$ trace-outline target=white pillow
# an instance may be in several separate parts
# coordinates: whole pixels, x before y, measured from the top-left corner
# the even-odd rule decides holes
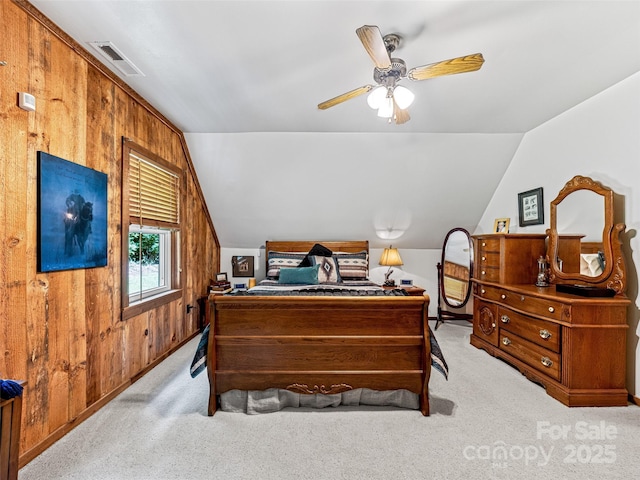
[[[580,274],[592,277],[596,277],[602,274],[602,269],[598,253],[593,254],[580,254]]]

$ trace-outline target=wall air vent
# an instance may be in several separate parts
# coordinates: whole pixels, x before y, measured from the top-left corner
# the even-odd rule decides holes
[[[144,76],[141,70],[137,67],[110,41],[97,41],[88,43],[105,59],[118,70],[126,76]]]

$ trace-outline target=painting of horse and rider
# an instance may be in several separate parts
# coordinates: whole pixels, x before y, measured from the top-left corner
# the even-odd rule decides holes
[[[39,254],[38,269],[41,272],[105,266],[107,262],[107,175],[103,173],[43,152],[38,152],[38,209]]]

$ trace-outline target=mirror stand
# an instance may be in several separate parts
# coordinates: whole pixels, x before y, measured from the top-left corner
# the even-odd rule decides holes
[[[438,295],[436,329],[447,319],[460,319],[469,320],[473,318],[473,314],[461,313],[445,309],[447,307],[454,309],[463,309],[469,300],[470,294],[471,279],[473,275],[473,243],[468,231],[463,228],[457,227],[448,232],[443,242],[441,262],[437,264],[438,274]]]
[[[442,299],[441,292],[444,279],[443,272],[443,267],[441,263],[437,263],[438,277],[439,286],[438,290],[438,294],[437,313],[436,322],[434,330],[437,330],[440,325],[446,320],[473,320],[473,314],[460,313],[444,310],[442,307]]]

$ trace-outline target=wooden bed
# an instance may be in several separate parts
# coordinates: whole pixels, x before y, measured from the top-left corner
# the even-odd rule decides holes
[[[260,390],[278,388],[306,394],[332,394],[358,388],[381,390],[405,389],[418,394],[421,414],[429,416],[428,385],[431,368],[428,317],[429,296],[346,296],[339,297],[317,296],[246,296],[214,295],[209,298],[208,316],[210,325],[207,356],[207,368],[210,385],[208,415],[214,415],[217,407],[217,395],[230,390]],[[290,252],[307,252],[317,242],[266,242],[265,262],[269,251]],[[335,252],[357,252],[368,249],[368,241],[318,242]]]

